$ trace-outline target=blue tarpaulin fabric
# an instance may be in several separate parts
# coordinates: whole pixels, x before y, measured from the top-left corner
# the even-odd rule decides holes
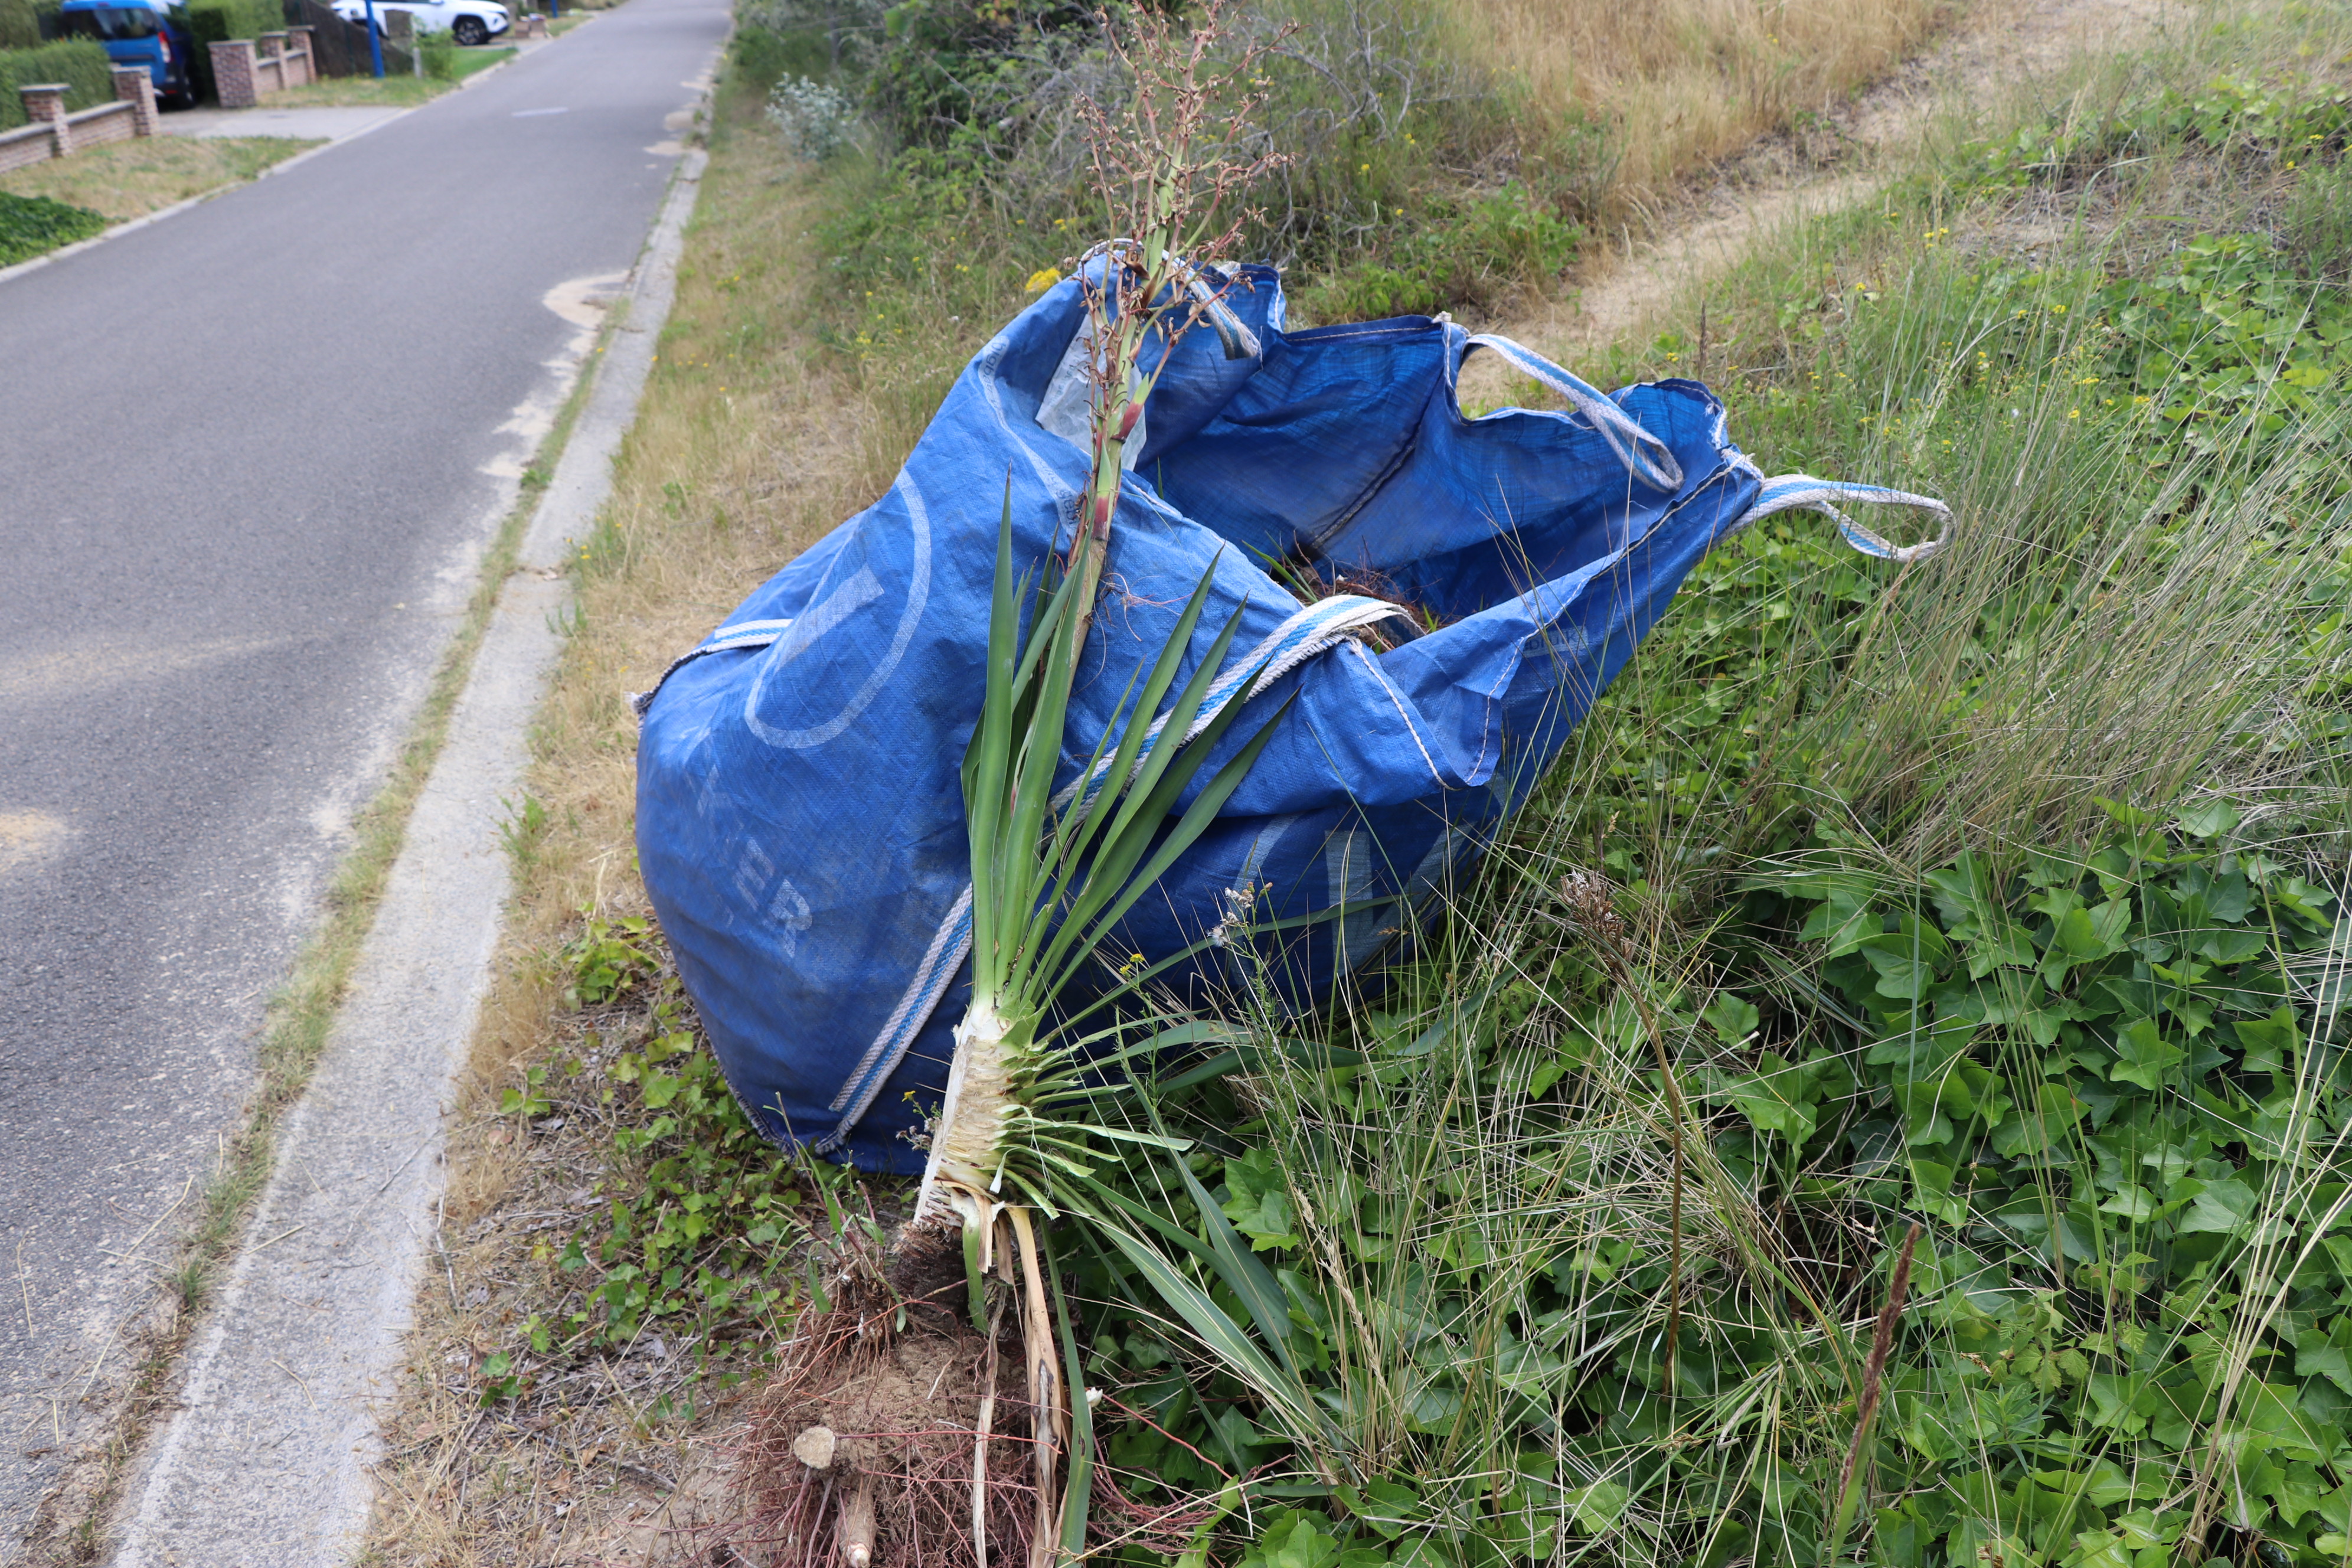
[[[1240,700],[1269,716],[1293,694],[1271,742],[1213,827],[1129,918],[1120,944],[1153,962],[1185,949],[1244,909],[1257,925],[1328,914],[1255,942],[1253,969],[1303,1003],[1412,933],[1419,912],[1518,805],[1708,548],[1759,511],[1811,501],[1784,486],[1780,500],[1727,437],[1722,407],[1702,384],[1673,380],[1601,395],[1516,347],[1422,317],[1286,332],[1275,273],[1249,268],[1231,300],[1258,352],[1231,360],[1205,328],[1182,338],[1146,407],[1144,442],[1121,492],[1099,606],[1070,713],[1064,769],[1073,778],[1205,573],[1214,581],[1193,657],[1236,615],[1234,650],[1278,647],[1280,677]],[[730,1085],[766,1134],[878,1170],[919,1171],[923,1156],[906,1138],[938,1106],[968,987],[968,857],[959,771],[979,710],[995,548],[1008,481],[1017,563],[1066,548],[1091,462],[1064,409],[1087,306],[1072,279],[1022,312],[963,371],[887,494],[777,573],[641,702],[637,842],[644,879]],[[1456,400],[1456,373],[1473,346],[1490,346],[1582,400],[1570,413],[1508,409],[1467,418]],[[1308,599],[1294,589],[1304,572],[1419,605],[1437,626],[1384,651],[1349,630],[1366,598]],[[1191,959],[1211,980],[1245,981],[1237,943]],[[1246,708],[1223,746],[1236,749],[1263,721]]]

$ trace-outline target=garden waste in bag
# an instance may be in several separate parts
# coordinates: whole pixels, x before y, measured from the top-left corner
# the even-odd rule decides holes
[[[1245,268],[1227,300],[1241,330],[1184,335],[1145,406],[1065,738],[1064,777],[1072,781],[1206,573],[1214,577],[1194,657],[1238,614],[1231,677],[1214,687],[1202,716],[1231,700],[1283,711],[1271,742],[1209,830],[1128,916],[1110,968],[1199,950],[1163,980],[1274,989],[1299,1006],[1403,941],[1525,796],[1708,548],[1765,514],[1802,505],[1829,512],[1866,553],[1912,558],[1834,510],[1845,500],[1944,509],[1928,499],[1795,476],[1769,480],[1728,441],[1722,405],[1697,382],[1673,380],[1603,395],[1517,345],[1422,316],[1286,332],[1274,269]],[[1015,563],[1066,551],[1091,465],[1084,364],[1090,340],[1082,283],[1066,279],[1019,316],[965,368],[887,494],[783,568],[642,697],[637,838],[643,877],[730,1084],[766,1135],[878,1171],[918,1172],[924,1155],[908,1138],[940,1104],[969,984],[969,857],[959,773],[981,704],[996,544],[1009,486]],[[1455,393],[1465,355],[1495,351],[1571,405],[1569,413],[1510,409],[1466,418]],[[1246,710],[1221,746],[1229,755],[1260,728]]]

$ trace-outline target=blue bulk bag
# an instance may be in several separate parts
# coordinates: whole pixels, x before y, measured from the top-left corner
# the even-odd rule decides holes
[[[1181,339],[1145,408],[1065,740],[1065,779],[1072,779],[1205,572],[1215,578],[1196,648],[1237,612],[1235,648],[1272,656],[1251,691],[1229,675],[1210,702],[1295,703],[1220,818],[1128,919],[1122,944],[1151,963],[1244,928],[1252,943],[1207,944],[1191,963],[1212,982],[1266,978],[1302,1005],[1397,942],[1515,809],[1709,547],[1765,514],[1802,505],[1829,512],[1858,549],[1906,560],[1934,545],[1897,550],[1835,512],[1840,498],[1944,510],[1926,498],[1793,476],[1769,481],[1727,439],[1723,407],[1703,384],[1677,379],[1603,395],[1517,345],[1422,316],[1287,332],[1274,269],[1248,267],[1230,297],[1242,358],[1203,329]],[[985,347],[962,373],[887,494],[780,571],[635,704],[641,720],[637,840],[645,882],[731,1088],[766,1135],[877,1171],[917,1172],[924,1158],[907,1137],[939,1106],[969,984],[969,863],[959,771],[979,710],[995,547],[1009,475],[1015,561],[1065,550],[1090,469],[1082,364],[1091,341],[1080,280],[1055,285]],[[1467,419],[1454,392],[1461,362],[1475,347],[1495,351],[1570,402],[1571,413],[1507,409]],[[1360,634],[1375,620],[1403,633],[1390,598],[1420,605],[1438,626],[1381,652]],[[1307,602],[1267,571],[1279,562],[1329,584],[1373,584]],[[1245,710],[1224,744],[1234,749],[1260,727]]]

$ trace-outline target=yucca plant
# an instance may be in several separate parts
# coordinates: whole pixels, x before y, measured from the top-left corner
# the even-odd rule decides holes
[[[1086,1150],[1098,1139],[1161,1141],[1087,1117],[1090,1038],[1055,1006],[1131,907],[1214,818],[1273,732],[1270,721],[1202,788],[1180,817],[1170,818],[1210,753],[1240,717],[1258,670],[1247,670],[1234,698],[1202,716],[1210,688],[1224,671],[1237,622],[1222,626],[1180,690],[1175,687],[1210,595],[1205,575],[1161,648],[1075,778],[1057,789],[1073,678],[1091,626],[1130,442],[1160,372],[1192,327],[1208,321],[1231,358],[1256,349],[1223,300],[1234,279],[1214,267],[1239,228],[1213,226],[1226,198],[1266,165],[1222,159],[1205,140],[1213,108],[1240,119],[1234,89],[1254,72],[1261,49],[1243,48],[1220,68],[1222,23],[1215,5],[1183,35],[1155,17],[1141,19],[1130,41],[1112,40],[1126,68],[1128,96],[1116,110],[1087,106],[1094,169],[1115,237],[1074,260],[1087,300],[1093,476],[1066,556],[1023,574],[1013,560],[1010,486],[1000,529],[982,713],[961,770],[971,853],[973,984],[911,1224],[918,1229],[960,1229],[976,1327],[987,1332],[981,1279],[1017,1258],[1032,1400],[1037,1414],[1038,1517],[1031,1561],[1084,1544],[1086,1402],[1069,1402],[1057,1366],[1076,1364],[1066,1329],[1056,1345],[1033,1206],[1056,1213],[1058,1189],[1088,1172]],[[1070,1507],[1055,1507],[1057,1452],[1076,1425]],[[975,1537],[985,1460],[984,1439],[975,1459]],[[1149,372],[1142,363],[1155,342],[1163,352]]]

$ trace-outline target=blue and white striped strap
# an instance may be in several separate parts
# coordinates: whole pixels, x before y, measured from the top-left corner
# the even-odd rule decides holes
[[[1299,609],[1244,658],[1235,661],[1210,685],[1193,721],[1179,743],[1190,742],[1209,727],[1254,669],[1259,671],[1243,700],[1255,696],[1309,657],[1328,647],[1347,633],[1406,613],[1393,603],[1360,595],[1336,595]],[[1095,765],[1087,781],[1086,795],[1088,805],[1102,791],[1116,758],[1108,753]],[[1163,715],[1151,724],[1136,759],[1138,766],[1150,756],[1166,725],[1168,715]],[[1076,781],[1057,795],[1055,806],[1066,805],[1076,794]]]
[[[1946,541],[1943,534],[1912,545],[1896,545],[1845,515],[1835,503],[1842,502],[1906,507],[1929,512],[1948,527],[1952,515],[1948,505],[1939,500],[1883,487],[1836,482],[1792,473],[1766,479],[1756,502],[1723,532],[1726,539],[1776,513],[1794,510],[1811,510],[1832,519],[1848,545],[1866,555],[1906,564],[1937,552]]]
[[[627,701],[635,716],[641,721],[666,681],[680,668],[697,659],[717,652],[763,647],[771,645],[793,625],[793,617],[775,619],[752,619],[720,626],[689,652],[672,661],[652,689],[643,692],[627,694]]]
[[[1570,372],[1509,339],[1490,333],[1469,335],[1464,351],[1482,347],[1491,350],[1570,403],[1587,417],[1633,476],[1653,488],[1671,491],[1680,489],[1683,478],[1678,462],[1665,444],[1648,432],[1610,397]]]
[[[830,1154],[843,1146],[933,1014],[971,950],[972,889],[967,884],[935,933],[905,993],[827,1109],[842,1117],[832,1131],[812,1145],[814,1153]],[[1340,642],[1356,629],[1402,612],[1393,603],[1341,594],[1300,608],[1245,657],[1233,662],[1213,683],[1184,741],[1196,738],[1232,700],[1246,700],[1307,659]],[[1107,755],[1085,781],[1089,804],[1106,786],[1112,759]],[[1156,744],[1166,721],[1165,715],[1149,730],[1139,761]],[[1056,806],[1066,806],[1076,796],[1080,784],[1075,780],[1056,796]]]

